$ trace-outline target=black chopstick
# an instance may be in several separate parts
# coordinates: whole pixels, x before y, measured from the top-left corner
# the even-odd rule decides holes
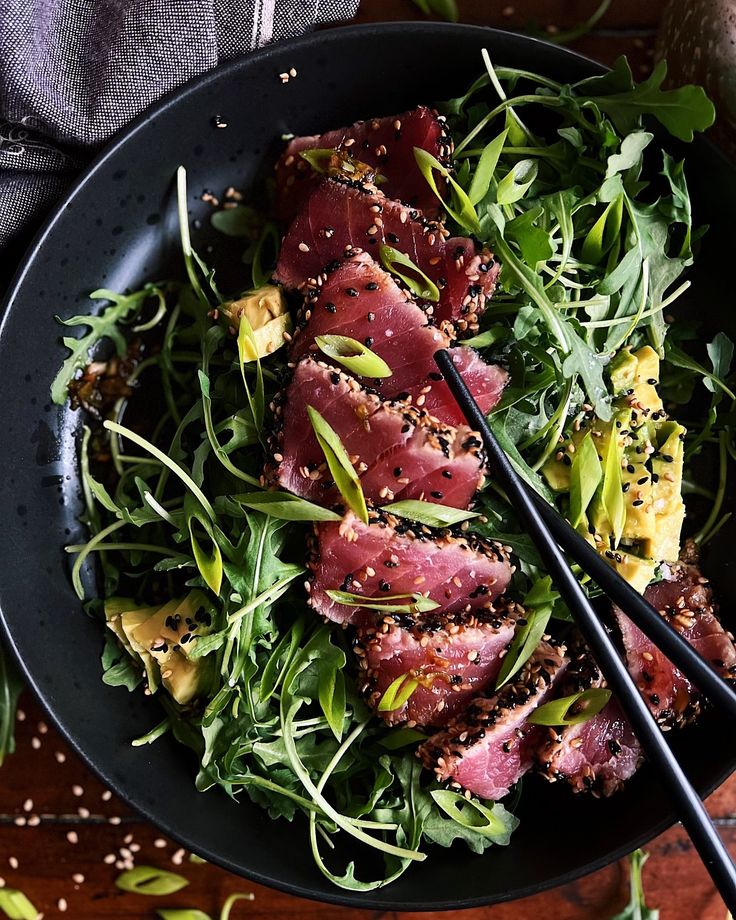
[[[552,534],[545,524],[536,501],[532,498],[487,424],[486,420],[446,350],[435,352],[435,359],[470,426],[481,434],[493,474],[506,492],[522,523],[534,542],[545,566],[565,601],[606,680],[629,720],[646,756],[668,789],[682,822],[729,910],[736,916],[736,869],[701,800],[682,770],[588,598],[564,558]]]
[[[630,618],[698,689],[723,711],[736,719],[736,692],[678,631],[672,628],[650,603],[634,588],[582,537],[569,524],[544,498],[524,483],[524,487],[533,498],[540,515],[557,542],[569,555]]]

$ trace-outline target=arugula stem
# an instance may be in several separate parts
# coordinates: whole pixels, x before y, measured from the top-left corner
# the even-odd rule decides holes
[[[115,521],[95,534],[89,542],[73,549],[67,548],[67,552],[78,552],[79,554],[73,565],[71,575],[74,588],[77,595],[80,599],[84,599],[84,591],[81,581],[80,573],[83,564],[90,552],[94,551],[97,546],[108,536],[126,525],[126,521]]]
[[[728,464],[727,435],[725,431],[720,431],[719,436],[719,479],[716,493],[710,513],[706,521],[694,538],[695,542],[702,545],[713,535],[713,530],[721,510],[725,496],[727,482]]]

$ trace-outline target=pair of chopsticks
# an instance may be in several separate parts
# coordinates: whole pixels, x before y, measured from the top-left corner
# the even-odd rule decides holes
[[[729,910],[736,917],[736,867],[715,828],[700,798],[686,777],[586,594],[562,554],[561,548],[594,579],[599,586],[700,690],[727,713],[736,717],[736,693],[677,631],[671,628],[653,607],[633,588],[546,502],[518,476],[446,350],[435,352],[435,360],[472,429],[480,432],[494,477],[506,492],[526,531],[530,536],[591,651],[603,675],[629,720],[646,756],[667,788],[682,822]]]

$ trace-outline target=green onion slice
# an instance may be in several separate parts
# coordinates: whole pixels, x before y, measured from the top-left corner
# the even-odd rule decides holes
[[[344,447],[335,431],[316,409],[311,406],[307,406],[308,415],[319,444],[325,456],[331,475],[347,506],[367,525],[368,515],[365,499],[359,479]]]
[[[339,590],[327,590],[327,594],[334,602],[347,606],[359,607],[387,612],[415,613],[428,612],[440,606],[437,602],[420,594],[409,594],[387,595],[383,598],[368,597]],[[408,603],[391,603],[391,601],[408,600]]]
[[[336,361],[351,372],[359,376],[373,378],[386,378],[392,376],[392,370],[386,362],[366,345],[353,338],[341,335],[329,334],[317,336],[315,340],[321,351],[329,358]]]
[[[548,726],[554,726],[572,725],[584,723],[597,714],[605,707],[611,696],[611,690],[603,688],[590,688],[590,689],[558,699],[553,700],[539,707],[533,712],[528,721],[532,724]]]
[[[440,293],[436,284],[405,254],[388,245],[382,244],[379,248],[379,257],[385,269],[402,280],[416,297],[433,302],[439,302]]]

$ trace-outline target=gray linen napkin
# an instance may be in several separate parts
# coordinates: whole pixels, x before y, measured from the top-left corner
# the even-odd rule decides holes
[[[24,242],[46,211],[95,152],[130,119],[172,88],[232,57],[274,41],[288,39],[325,22],[349,18],[355,14],[359,0],[0,0],[0,248]]]

